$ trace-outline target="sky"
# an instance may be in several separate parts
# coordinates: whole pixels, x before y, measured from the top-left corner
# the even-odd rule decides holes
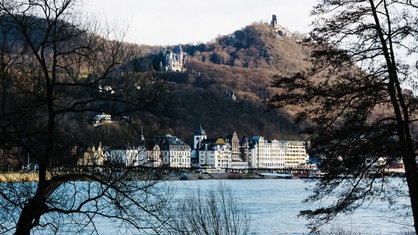
[[[309,13],[317,0],[174,0],[159,0],[155,1],[145,0],[84,0],[82,11],[100,22],[105,22],[119,28],[126,33],[124,41],[139,44],[160,46],[193,43],[205,43],[214,39],[219,35],[226,35],[231,33],[255,22],[270,22],[273,14],[277,15],[278,23],[292,32],[308,33],[310,21]]]

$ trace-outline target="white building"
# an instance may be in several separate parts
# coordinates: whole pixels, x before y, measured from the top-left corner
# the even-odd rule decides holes
[[[166,53],[166,66],[164,70],[166,71],[181,72],[183,71],[184,58],[183,53],[182,47],[179,45],[177,46],[176,46],[174,50],[167,50]]]
[[[172,168],[191,168],[191,149],[189,145],[188,145],[178,138],[169,134],[161,137],[157,137],[155,140],[155,144],[158,144],[159,146],[162,157],[162,161],[163,165]]]
[[[263,137],[259,136],[254,136],[250,141],[249,167],[254,168],[285,168],[285,162],[284,155],[285,155],[283,143],[279,141],[275,140],[268,140]]]
[[[203,167],[215,169],[231,169],[232,165],[232,158],[231,145],[225,142],[225,140],[221,138],[216,139],[206,139],[202,141],[199,151],[199,165]]]
[[[111,123],[112,121],[112,116],[110,114],[103,113],[99,114],[95,115],[95,116],[92,121],[93,125],[95,126],[99,126],[107,123]]]
[[[207,136],[205,131],[202,127],[201,125],[195,132],[194,135],[193,150],[198,149],[201,142],[203,140],[207,139]]]
[[[145,158],[145,152],[142,146],[140,146],[137,148],[129,146],[127,146],[125,150],[125,152],[126,160],[125,165],[129,167],[130,166],[138,166],[141,164],[141,160],[144,160]]]
[[[128,167],[147,166],[152,167],[156,167],[160,166],[156,163],[160,162],[160,156],[159,147],[157,152],[155,149],[148,150],[145,145],[141,144],[137,147],[131,146],[127,146],[125,150],[126,166]]]
[[[204,130],[201,125],[195,132],[194,134],[193,141],[193,147],[191,155],[192,165],[195,166],[199,166],[199,149],[203,140],[207,139],[207,136],[205,130]]]
[[[303,141],[282,141],[285,149],[285,167],[290,168],[294,168],[300,165],[308,163],[307,162],[309,157],[307,153],[306,152],[306,143]]]
[[[158,167],[162,166],[163,160],[162,162],[162,157],[159,145],[155,144],[152,148],[146,150],[146,156],[148,160],[148,162],[144,164],[145,166],[150,167]]]
[[[301,165],[306,164],[308,157],[306,150],[304,141],[288,141],[268,140],[263,137],[259,136],[254,136],[249,142],[249,158],[248,162],[250,168],[278,169],[289,168],[296,168]]]

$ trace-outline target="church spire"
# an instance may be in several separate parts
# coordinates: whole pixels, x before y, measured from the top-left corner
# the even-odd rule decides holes
[[[145,141],[145,138],[143,132],[144,134],[143,129],[143,128],[141,125],[141,139],[140,140],[141,142]]]

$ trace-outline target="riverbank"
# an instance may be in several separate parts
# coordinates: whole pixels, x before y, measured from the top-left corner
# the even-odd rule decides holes
[[[0,182],[34,182],[38,181],[38,173],[34,172],[13,172],[9,173],[1,173],[0,176]]]
[[[169,179],[174,179],[179,180],[177,179],[186,180],[197,180],[218,179],[263,179],[265,178],[260,175],[255,173],[243,173],[245,174],[237,173],[187,173],[177,176],[179,177],[173,177]]]
[[[238,173],[189,173],[173,176],[168,177],[168,180],[177,180],[181,179],[186,180],[194,180],[217,179],[263,179],[260,175],[253,173],[240,174]],[[7,173],[0,173],[0,183],[15,182],[34,182],[38,181],[38,173],[34,172],[11,172]]]

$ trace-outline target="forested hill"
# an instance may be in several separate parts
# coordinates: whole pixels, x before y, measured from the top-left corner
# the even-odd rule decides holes
[[[293,35],[284,30],[275,29],[268,24],[254,23],[229,35],[221,36],[209,43],[197,45],[181,45],[185,55],[185,72],[164,72],[175,85],[176,88],[167,101],[158,108],[158,125],[154,125],[148,132],[165,132],[169,131],[191,144],[194,131],[201,125],[206,131],[209,137],[218,137],[237,132],[239,138],[244,136],[262,135],[269,138],[288,139],[300,138],[298,128],[292,125],[289,119],[292,115],[291,110],[269,110],[262,102],[276,91],[269,87],[273,74],[287,74],[298,70],[307,65],[305,59],[309,50],[299,45],[300,36]],[[138,69],[149,68],[160,69],[162,52],[156,52],[146,58],[137,59],[136,64]],[[175,46],[166,49],[174,50]]]

